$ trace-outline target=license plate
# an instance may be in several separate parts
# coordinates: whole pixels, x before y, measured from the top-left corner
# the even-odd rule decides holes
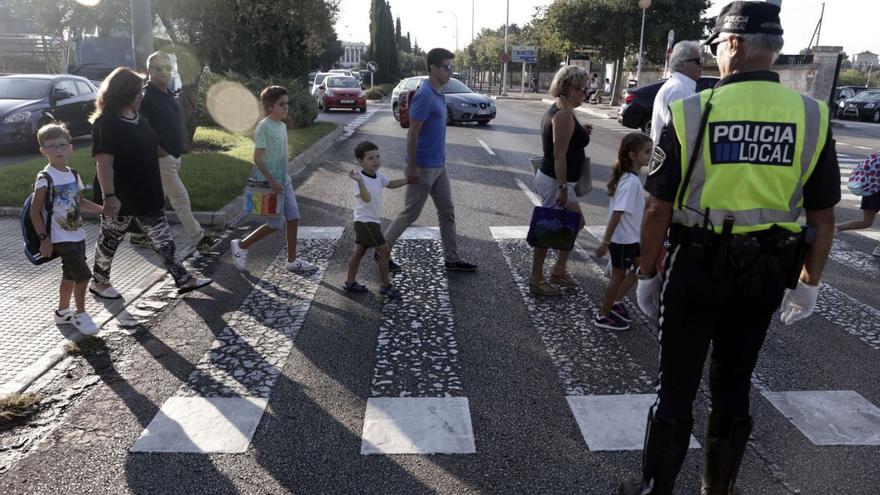
[[[343,104],[353,104],[354,102],[354,100],[340,100],[340,103]]]
[[[477,112],[479,116],[480,115],[486,115],[490,114],[490,110],[486,109],[482,109]]]

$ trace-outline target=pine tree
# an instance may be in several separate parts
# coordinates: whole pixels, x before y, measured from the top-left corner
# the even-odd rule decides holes
[[[401,21],[399,16],[397,16],[395,24],[395,41],[399,50],[402,44],[402,40]]]

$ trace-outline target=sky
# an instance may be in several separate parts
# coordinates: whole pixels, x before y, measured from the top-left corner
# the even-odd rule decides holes
[[[455,49],[455,21],[453,15],[435,12],[441,10],[453,12],[458,20],[459,48],[464,48],[471,41],[471,21],[473,16],[474,36],[484,27],[496,28],[504,25],[506,0],[444,0],[438,3],[427,0],[389,0],[393,15],[401,18],[403,33],[409,31],[421,48],[428,49],[439,46]],[[880,0],[824,0],[826,7],[820,42],[824,45],[842,46],[849,55],[868,50],[880,54],[880,37],[876,36],[877,22],[880,17]],[[781,16],[786,44],[783,53],[795,54],[806,47],[820,17],[823,0],[782,0]],[[340,16],[335,26],[341,40],[369,43],[369,16],[370,0],[340,0]],[[529,22],[536,6],[548,6],[553,0],[509,0],[509,23],[522,25]],[[728,1],[716,0],[706,14],[715,16]],[[656,41],[665,45],[665,38]],[[647,22],[651,22],[649,8]],[[472,5],[475,12],[471,16]]]

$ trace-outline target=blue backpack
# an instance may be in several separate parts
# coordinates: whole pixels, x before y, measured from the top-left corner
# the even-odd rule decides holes
[[[24,244],[24,254],[33,265],[40,265],[57,258],[57,254],[54,253],[48,258],[40,256],[40,245],[41,241],[30,217],[30,210],[34,195],[33,191],[24,202],[20,216],[20,221]],[[47,233],[51,236],[51,221],[53,212],[54,198],[54,191],[52,177],[44,171],[38,175],[37,179],[44,178],[47,182],[47,193],[44,211],[46,212],[45,223]],[[79,184],[80,180],[79,175],[74,169],[70,168],[74,175],[76,183]]]

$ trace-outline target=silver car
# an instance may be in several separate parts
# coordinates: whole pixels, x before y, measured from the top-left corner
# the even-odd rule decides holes
[[[327,77],[332,74],[325,72],[318,72],[313,79],[310,91],[311,96],[317,100],[321,96],[320,93],[319,88]]]
[[[493,100],[487,96],[474,92],[459,80],[451,78],[442,89],[447,105],[447,123],[451,125],[457,122],[475,122],[479,125],[488,125],[490,121],[496,117],[496,108]],[[426,75],[404,79],[393,89],[391,101],[392,109],[395,119],[399,120],[399,94],[404,91],[414,91],[428,79]]]

